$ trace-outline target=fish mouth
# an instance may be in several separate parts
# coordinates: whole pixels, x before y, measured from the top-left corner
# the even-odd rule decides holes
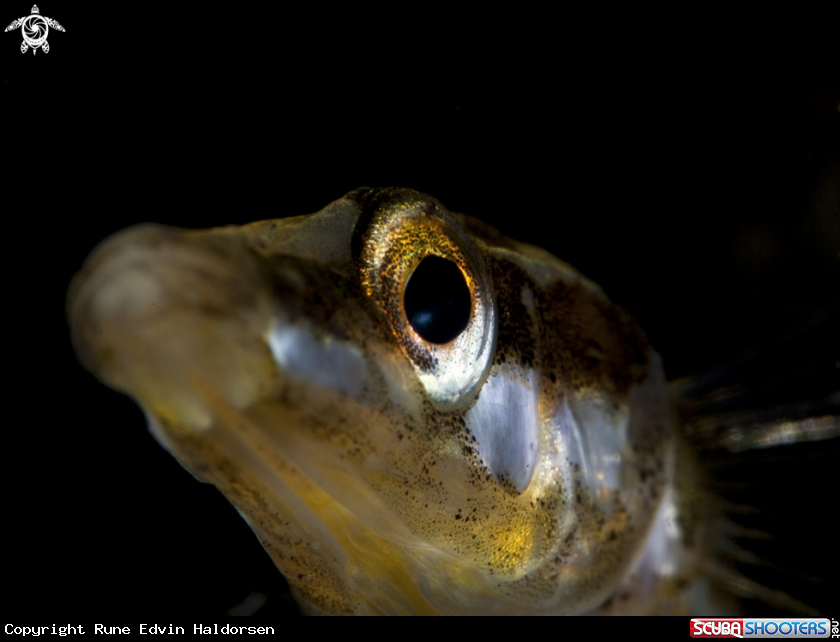
[[[128,229],[106,240],[96,249],[72,283],[68,295],[68,313],[72,342],[83,365],[109,386],[133,396],[149,412],[168,421],[205,429],[212,421],[211,413],[190,390],[185,372],[200,372],[225,393],[234,407],[244,408],[266,393],[273,367],[263,339],[272,317],[271,301],[259,266],[232,229],[214,235],[149,224]]]

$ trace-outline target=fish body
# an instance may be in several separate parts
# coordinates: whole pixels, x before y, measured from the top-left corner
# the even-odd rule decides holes
[[[67,304],[73,341],[81,362],[105,383],[132,396],[145,411],[152,433],[192,474],[218,487],[249,523],[306,612],[337,614],[731,613],[732,602],[714,590],[706,562],[713,542],[702,473],[676,424],[661,361],[634,320],[606,297],[599,287],[547,252],[509,239],[475,219],[450,213],[435,199],[408,189],[359,189],[312,215],[197,232],[146,224],[115,235],[94,252],[72,284]]]

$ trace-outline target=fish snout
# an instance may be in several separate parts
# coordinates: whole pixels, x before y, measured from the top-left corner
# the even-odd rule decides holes
[[[107,385],[135,397],[145,409],[166,420],[205,428],[211,421],[210,411],[195,392],[196,385],[209,384],[236,407],[245,407],[267,392],[271,379],[271,358],[265,339],[272,317],[270,294],[261,267],[233,227],[203,233],[147,223],[119,232],[99,245],[70,285],[67,307],[73,345],[82,364]]]

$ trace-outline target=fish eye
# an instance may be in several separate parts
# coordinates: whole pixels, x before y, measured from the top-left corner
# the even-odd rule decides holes
[[[463,332],[468,324],[472,308],[471,294],[463,274],[454,262],[431,254],[424,258],[409,277],[405,288],[404,305],[407,318],[412,328],[425,340],[434,344],[445,344],[450,342]]]
[[[446,411],[467,402],[486,377],[493,359],[497,329],[494,292],[482,257],[454,216],[434,199],[411,190],[399,189],[373,189],[357,195],[360,212],[353,234],[353,253],[365,293],[375,303],[434,405]]]

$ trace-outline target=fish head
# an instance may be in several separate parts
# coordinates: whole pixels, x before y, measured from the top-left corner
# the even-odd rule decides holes
[[[73,342],[81,362],[106,384],[133,397],[145,411],[153,435],[197,478],[217,485],[248,522],[306,610],[315,613],[580,613],[596,607],[614,594],[640,555],[673,472],[673,435],[660,360],[635,322],[593,283],[547,252],[509,239],[473,218],[448,212],[437,200],[409,189],[359,189],[312,215],[199,231],[145,224],[119,233],[96,249],[72,284],[67,304]]]

